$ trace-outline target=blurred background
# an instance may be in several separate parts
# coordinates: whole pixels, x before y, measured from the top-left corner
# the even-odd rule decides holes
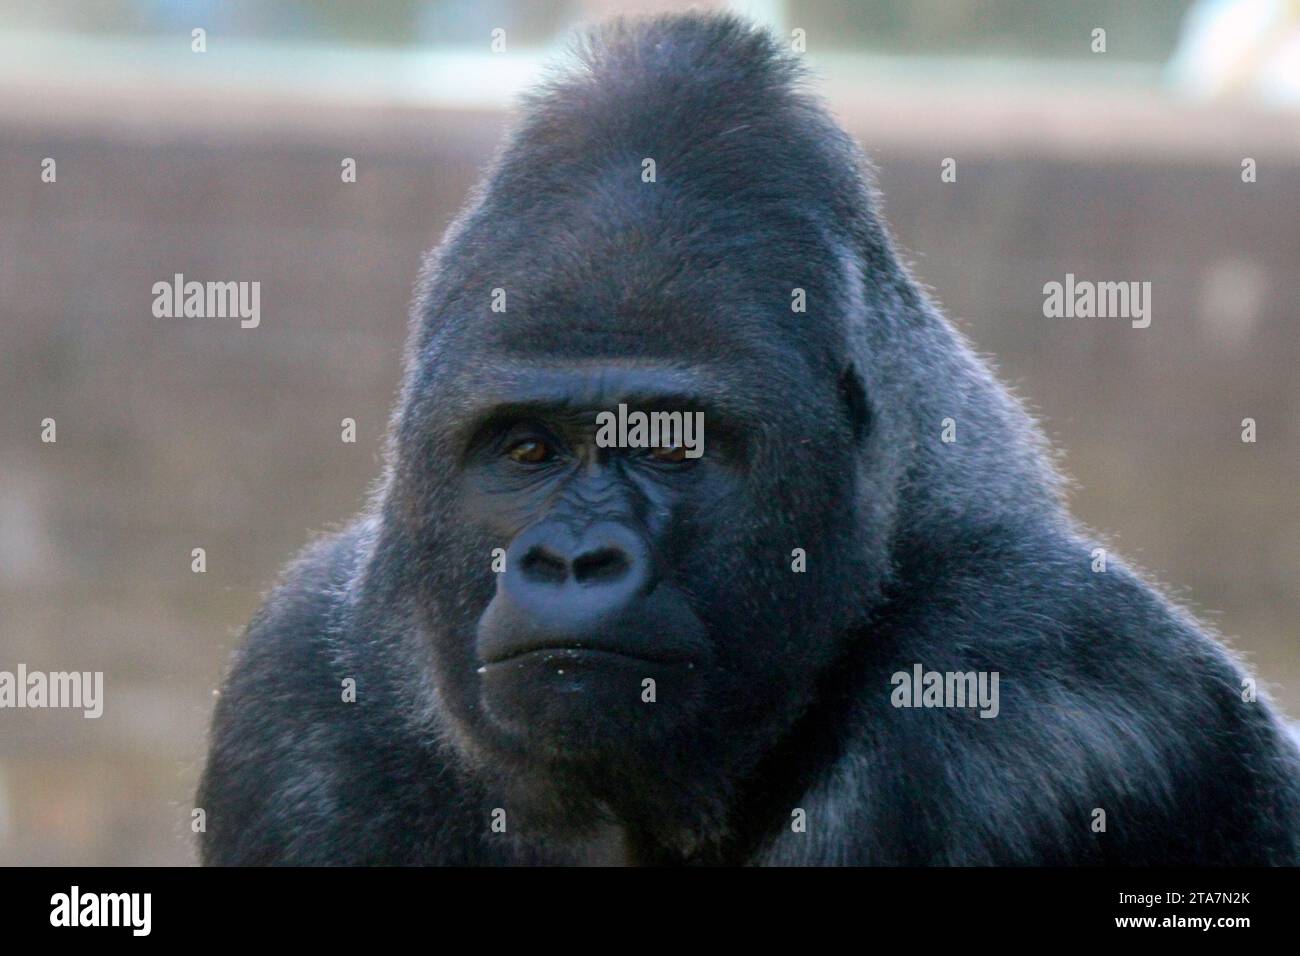
[[[0,669],[104,671],[107,703],[98,721],[69,710],[0,710],[0,863],[183,864],[195,860],[188,824],[214,690],[245,623],[284,562],[310,537],[351,517],[378,475],[386,417],[398,384],[407,308],[422,253],[436,243],[504,131],[512,101],[583,22],[683,5],[582,0],[405,0],[359,3],[168,0],[0,0]],[[1227,635],[1293,717],[1300,717],[1300,389],[1300,3],[1283,0],[863,0],[770,0],[732,5],[790,37],[799,28],[824,98],[877,164],[886,218],[920,279],[1041,418],[1070,476],[1075,513]],[[1152,282],[1152,325],[1139,331],[1120,319],[1044,319],[1042,286],[1070,272],[1082,279]],[[261,326],[242,330],[237,319],[155,319],[152,286],[180,272],[188,279],[261,282]],[[57,420],[57,443],[40,441],[42,419]],[[357,442],[340,441],[341,419],[356,419]],[[1258,442],[1240,441],[1244,417],[1257,420]],[[207,572],[191,572],[193,548],[206,549]],[[356,183],[342,182],[343,159],[356,159]],[[956,182],[940,181],[946,158],[956,159]],[[56,160],[56,182],[41,181],[44,159]]]

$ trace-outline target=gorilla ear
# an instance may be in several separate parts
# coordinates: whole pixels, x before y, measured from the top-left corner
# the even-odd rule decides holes
[[[839,381],[839,389],[852,429],[855,442],[860,443],[865,439],[870,426],[871,414],[863,383],[855,365],[850,364],[841,375]]]

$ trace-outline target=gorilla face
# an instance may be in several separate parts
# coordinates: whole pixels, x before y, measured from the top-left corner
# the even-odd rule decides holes
[[[854,609],[824,583],[853,575],[870,580],[858,554],[856,449],[865,402],[856,374],[832,361],[782,338],[781,319],[723,295],[720,276],[679,296],[653,276],[632,310],[586,298],[521,302],[518,311],[452,322],[426,346],[430,375],[416,383],[398,434],[410,539],[424,573],[416,580],[441,711],[448,715],[461,748],[492,768],[569,786],[623,804],[645,789],[615,783],[654,767],[658,776],[692,782],[718,796],[717,775],[742,772],[796,716]],[[631,411],[703,413],[704,455],[687,459],[680,448],[609,448],[596,445],[598,416],[622,404]],[[793,570],[795,548],[812,561],[834,554],[835,566],[812,576]],[[601,327],[575,327],[572,315],[608,308]],[[529,273],[548,275],[546,264],[528,263]]]
[[[484,713],[497,729],[555,753],[570,755],[616,747],[630,737],[665,733],[688,716],[701,702],[700,677],[714,661],[712,641],[679,576],[692,535],[702,530],[692,515],[701,503],[737,495],[743,481],[743,449],[728,444],[707,460],[686,458],[680,448],[601,448],[595,442],[597,413],[622,401],[647,409],[692,408],[702,397],[687,376],[669,377],[666,369],[600,364],[524,376],[523,388],[482,411],[468,446],[464,476],[468,522],[505,545],[505,570],[497,574],[495,592],[478,621],[474,644]],[[677,701],[676,707],[654,707],[660,691]]]

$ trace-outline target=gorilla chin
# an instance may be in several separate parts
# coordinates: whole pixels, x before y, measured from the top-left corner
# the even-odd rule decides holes
[[[707,673],[712,655],[705,627],[679,592],[661,579],[646,541],[625,525],[612,521],[597,522],[576,535],[564,522],[544,521],[519,535],[507,553],[507,570],[499,575],[497,592],[479,620],[476,639],[483,709],[493,728],[533,754],[567,762],[618,759],[635,741],[650,742],[665,737],[690,720],[702,698],[701,673]],[[655,706],[661,693],[675,702],[672,708]]]
[[[585,647],[532,651],[482,668],[482,691],[485,713],[495,728],[511,736],[520,746],[536,755],[567,763],[584,763],[627,759],[629,748],[660,741],[690,719],[702,697],[699,674],[690,663],[663,664]],[[672,694],[678,705],[667,709],[642,700],[649,686],[658,693]]]

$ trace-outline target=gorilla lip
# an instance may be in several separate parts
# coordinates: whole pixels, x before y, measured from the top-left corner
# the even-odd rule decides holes
[[[523,663],[525,658],[543,658],[550,654],[571,659],[609,657],[637,663],[657,665],[691,665],[687,658],[669,654],[650,656],[615,647],[579,642],[570,642],[561,644],[536,644],[511,647],[506,653],[486,656],[482,660],[485,667],[509,663]]]

